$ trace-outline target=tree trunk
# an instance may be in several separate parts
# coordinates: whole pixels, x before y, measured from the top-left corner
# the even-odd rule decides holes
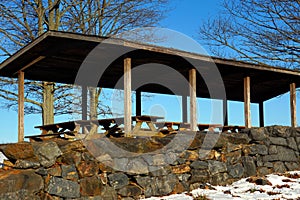
[[[47,82],[43,82],[43,100],[42,111],[43,125],[49,124],[53,124],[54,122],[54,83]]]
[[[90,102],[90,119],[92,120],[97,119],[97,107],[98,99],[95,98],[97,97],[96,90],[97,92],[96,88],[91,87],[89,88]]]
[[[90,120],[96,120],[98,118],[98,114],[97,110],[98,106],[98,101],[97,88],[91,87],[89,88],[90,102]],[[96,125],[98,124],[93,124],[90,130],[90,133],[91,135],[97,133],[98,126]]]

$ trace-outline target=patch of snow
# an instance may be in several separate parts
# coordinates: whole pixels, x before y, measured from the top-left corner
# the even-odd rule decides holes
[[[3,166],[3,160],[6,159],[7,159],[5,155],[1,152],[0,153],[0,168],[4,167]]]
[[[256,185],[258,184],[247,182],[248,178],[244,178],[230,185],[226,186],[212,186],[213,189],[196,189],[190,192],[190,195],[185,194],[187,193],[173,195],[162,197],[154,197],[143,199],[146,200],[192,200],[194,196],[194,198],[201,196],[205,196],[209,199],[214,200],[240,200],[245,199],[252,200],[260,199],[260,200],[283,199],[300,199],[300,178],[290,178],[282,174],[271,174],[266,176],[266,178],[272,185]],[[300,171],[294,171],[290,172],[285,173],[287,174],[296,175],[300,175]]]
[[[169,196],[161,197],[153,197],[147,198],[144,200],[193,200],[193,197],[187,195],[183,193],[184,194],[174,194]]]

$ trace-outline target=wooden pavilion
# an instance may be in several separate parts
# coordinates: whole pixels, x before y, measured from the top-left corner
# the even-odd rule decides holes
[[[108,43],[101,49],[102,53],[99,59],[105,59],[109,54],[108,49],[111,51],[120,51],[120,49],[126,49],[126,53],[114,60],[104,72],[97,86],[107,88],[114,88],[119,79],[124,76],[124,125],[125,133],[131,131],[131,118],[132,114],[131,91],[132,90],[131,83],[132,79],[131,74],[131,69],[144,64],[151,63],[160,63],[171,67],[180,73],[189,83],[187,93],[183,94],[183,121],[187,121],[187,100],[186,96],[190,96],[190,125],[191,130],[196,130],[197,126],[197,122],[196,97],[210,98],[210,94],[202,75],[192,66],[199,66],[204,72],[209,70],[215,64],[221,76],[226,92],[226,98],[222,97],[225,111],[227,106],[227,100],[231,100],[244,102],[245,127],[251,127],[250,106],[250,101],[259,104],[260,122],[260,126],[264,126],[264,112],[263,103],[267,100],[290,91],[291,127],[297,126],[296,115],[296,86],[300,86],[300,71],[246,63],[232,60],[217,58],[211,58],[207,56],[151,45],[121,40],[117,40],[113,43]],[[19,141],[23,141],[24,135],[24,79],[72,84],[76,81],[77,73],[88,54],[98,45],[108,38],[63,32],[49,31],[42,35],[0,64],[0,76],[9,77],[18,77],[19,87],[18,135]],[[137,115],[141,113],[141,92],[147,92],[169,94],[173,92],[156,84],[147,84],[136,89],[137,100],[136,109]],[[167,74],[158,74],[162,79],[169,78],[175,85],[177,80],[173,80]],[[87,118],[83,108],[83,119]],[[225,116],[225,125],[228,123]],[[96,65],[101,68],[101,64]],[[90,83],[81,83],[88,85]]]

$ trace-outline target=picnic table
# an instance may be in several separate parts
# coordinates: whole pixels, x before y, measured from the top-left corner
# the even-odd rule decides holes
[[[197,125],[199,130],[199,131],[203,131],[207,129],[210,131],[213,131],[215,129],[219,129],[219,131],[228,131],[237,133],[238,132],[242,130],[243,129],[245,129],[245,126],[231,125],[214,124],[199,124]]]
[[[153,116],[143,115],[141,116],[136,116],[132,117],[132,120],[136,122],[131,134],[133,136],[154,136],[159,134],[159,130],[155,127],[155,123],[160,119],[164,119],[164,117],[157,116]],[[148,127],[148,129],[142,128],[142,126],[145,122],[146,123]]]
[[[64,122],[52,124],[45,125],[39,126],[35,126],[35,128],[39,128],[42,132],[42,135],[52,133],[61,133],[67,131],[67,130],[73,132],[79,133],[81,128],[83,129],[83,133],[87,133],[95,131],[93,130],[94,126],[102,126],[105,130],[109,130],[111,125],[111,124],[116,123],[115,119],[111,118],[111,119],[90,120],[79,120]]]
[[[170,131],[168,132],[183,130],[187,130],[190,128],[190,124],[189,123],[175,122],[169,121],[166,121],[162,122],[154,122],[154,124],[158,126],[160,130],[160,131],[165,132]],[[244,126],[232,125],[228,125],[224,126],[221,124],[197,124],[198,129],[199,131],[203,131],[207,130],[210,131],[214,131],[215,129],[219,129],[219,131],[225,131],[238,132],[246,127]]]
[[[124,135],[124,130],[120,125],[124,124],[124,118],[120,117],[121,118],[114,118],[91,120],[78,120],[58,123],[39,126],[35,126],[35,128],[39,128],[42,132],[41,135],[25,136],[31,140],[38,141],[44,140],[48,138],[55,137],[61,137],[63,134],[63,138],[83,138],[89,135],[96,134],[99,126],[104,130],[105,130],[104,134],[108,137],[112,136],[119,137]],[[134,137],[137,136],[146,136],[146,137],[158,135],[163,134],[173,133],[175,131],[185,130],[189,130],[190,123],[175,122],[169,121],[157,121],[165,118],[158,116],[142,115],[140,116],[132,116],[132,121],[136,123],[132,126],[132,131],[129,135]],[[242,126],[224,126],[221,124],[197,124],[198,130],[202,131],[206,130],[211,131],[218,129],[222,131],[238,132],[246,127]],[[147,125],[145,129],[144,123]]]
[[[120,135],[124,134],[123,129],[119,126],[124,123],[124,118],[114,118],[91,120],[77,120],[65,122],[51,124],[39,126],[34,126],[42,131],[41,135],[29,136],[25,137],[34,140],[40,140],[41,138],[52,137],[56,137],[54,136],[60,137],[63,133],[64,137],[73,137],[77,136],[78,137],[81,132],[83,136],[89,134],[91,135],[97,132],[99,126],[105,130],[105,135],[109,137],[110,136]],[[143,116],[132,116],[132,119],[135,123],[131,135],[134,136],[152,136],[158,134],[159,131],[157,129],[154,125],[154,122],[157,122],[158,119],[163,119],[163,117],[157,116],[141,115]],[[142,128],[143,123],[146,123],[148,129]],[[79,131],[82,130],[82,132]]]
[[[102,126],[107,132],[112,132],[110,131],[115,130],[115,126],[111,127],[111,124],[116,122],[112,119],[102,119],[100,120],[78,120],[65,122],[36,126],[34,127],[42,130],[41,135],[37,135],[27,136],[24,138],[29,138],[31,142],[32,141],[37,141],[46,140],[50,138],[56,137],[58,138],[62,136],[63,134],[63,138],[73,138],[83,136],[90,133],[94,133],[97,132],[98,126]],[[81,136],[80,132],[81,128],[83,133]]]
[[[178,131],[183,129],[184,130],[188,128],[189,128],[189,124],[180,122],[167,121],[163,121],[161,122],[154,122],[155,125],[158,126],[159,130],[162,132],[169,132]]]

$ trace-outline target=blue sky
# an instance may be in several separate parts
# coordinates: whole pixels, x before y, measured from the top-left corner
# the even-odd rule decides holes
[[[161,27],[168,28],[172,30],[177,31],[190,37],[197,40],[198,28],[201,23],[201,21],[210,16],[214,15],[221,10],[219,0],[174,0],[170,2],[173,9],[161,23]],[[144,100],[143,105],[143,114],[162,115],[166,117],[166,120],[179,121],[181,120],[181,114],[180,109],[173,109],[180,107],[180,97],[177,98],[173,96],[165,95],[157,95]],[[272,99],[265,102],[265,125],[271,125],[275,124],[282,125],[290,125],[289,94],[285,94],[277,98]],[[0,110],[0,143],[13,142],[17,142],[17,113],[14,111]],[[240,125],[244,124],[243,107],[243,102],[229,102],[229,124],[236,125]],[[211,101],[207,99],[200,99],[198,102],[198,106],[199,112],[198,121],[202,123],[207,123],[211,122]],[[33,127],[37,125],[41,125],[41,115],[29,115],[25,117],[25,135],[39,134],[41,132]],[[258,126],[258,107],[255,103],[251,105],[252,122],[253,126]],[[56,122],[68,120],[70,117],[60,116],[55,118]],[[300,122],[300,103],[297,104],[297,113],[298,125]],[[300,102],[299,95],[297,96],[297,102]],[[221,109],[221,105],[219,101],[219,106]]]

